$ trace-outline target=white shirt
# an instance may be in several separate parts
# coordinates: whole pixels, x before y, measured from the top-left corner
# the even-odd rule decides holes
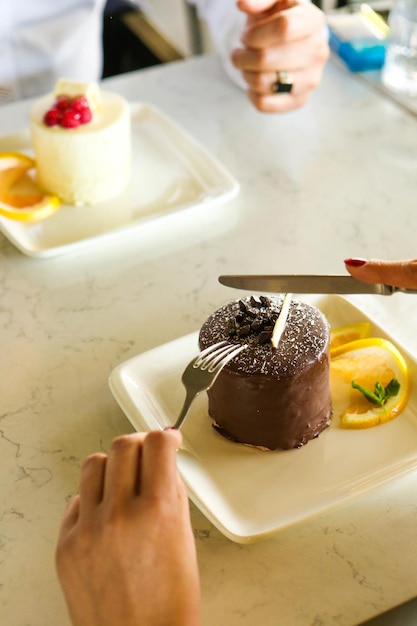
[[[28,0],[0,0],[0,85],[4,93],[8,90],[10,100],[23,98],[41,94],[51,90],[58,79],[64,77],[83,81],[96,80],[100,77],[102,65],[102,16],[106,0]]]
[[[93,81],[100,79],[102,68],[102,43],[101,39],[103,12],[107,0],[30,0],[0,0],[0,101],[11,100],[30,97],[50,91],[60,77],[83,81]],[[236,80],[237,74],[230,61],[230,51],[237,43],[245,21],[245,16],[237,9],[235,0],[189,0],[196,5],[202,18],[207,21],[214,43],[218,48],[229,74]],[[146,0],[142,7],[146,13]],[[136,4],[141,4],[141,0],[136,0]]]
[[[231,54],[232,50],[240,45],[240,37],[245,27],[247,16],[236,7],[236,0],[188,0],[189,3],[196,5],[200,17],[205,20],[209,28],[211,37],[221,57],[225,69],[231,79],[242,87],[246,89],[247,86],[241,77],[241,73],[234,67],[231,61]]]

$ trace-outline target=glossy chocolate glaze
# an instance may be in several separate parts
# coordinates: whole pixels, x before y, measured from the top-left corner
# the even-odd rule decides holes
[[[282,307],[282,297],[251,296],[228,304],[211,315],[201,328],[199,340],[202,349],[223,339],[238,344],[245,343],[249,346],[224,368],[209,392],[209,413],[217,430],[231,440],[269,449],[300,447],[318,435],[330,424],[331,408],[329,377],[329,347],[330,327],[324,315],[316,308],[298,301],[292,301],[285,330],[277,349],[273,348],[270,340],[274,324]]]

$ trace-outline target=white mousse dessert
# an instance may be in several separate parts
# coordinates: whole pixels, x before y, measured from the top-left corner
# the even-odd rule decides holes
[[[54,92],[39,99],[33,104],[30,114],[30,123],[33,147],[35,153],[37,182],[44,190],[59,196],[64,203],[76,205],[93,205],[119,196],[128,185],[131,175],[131,134],[129,105],[123,97],[108,91],[101,91],[96,83],[82,83],[66,80],[59,80]]]

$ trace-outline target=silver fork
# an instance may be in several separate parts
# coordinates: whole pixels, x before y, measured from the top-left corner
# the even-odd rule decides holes
[[[179,429],[184,421],[195,397],[202,391],[208,390],[212,386],[223,367],[243,350],[249,347],[245,344],[239,346],[222,341],[205,349],[187,365],[182,375],[182,382],[186,390],[186,397],[183,406],[177,419],[173,427]]]

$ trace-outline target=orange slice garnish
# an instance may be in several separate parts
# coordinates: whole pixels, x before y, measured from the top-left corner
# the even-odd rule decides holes
[[[37,185],[30,173],[35,168],[35,161],[28,155],[15,152],[0,153],[0,214],[10,219],[31,222],[37,221],[50,216],[58,209],[61,203],[58,196],[43,192]]]
[[[333,350],[330,367],[332,395],[334,399],[334,407],[336,411],[341,413],[341,426],[347,428],[366,428],[387,422],[398,416],[406,406],[409,397],[410,387],[410,379],[407,364],[404,358],[397,348],[389,341],[381,338],[365,338],[344,344]],[[352,387],[352,382],[373,391],[377,383],[385,389],[393,379],[398,381],[399,387],[397,395],[390,397],[382,404],[373,404],[364,396],[362,392]]]
[[[370,332],[371,326],[370,322],[359,322],[356,323],[332,329],[330,335],[330,353],[332,354],[336,348],[347,343],[368,337]]]

